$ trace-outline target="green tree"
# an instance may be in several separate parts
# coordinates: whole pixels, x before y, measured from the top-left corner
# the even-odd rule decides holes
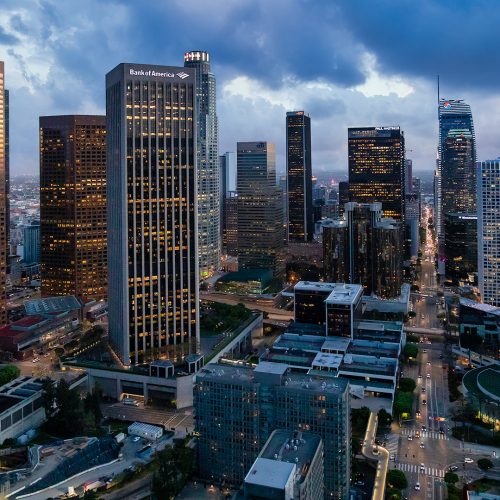
[[[370,410],[366,406],[358,409],[351,409],[351,415],[352,429],[354,433],[359,434],[364,434],[367,426],[370,414]]]
[[[482,458],[477,461],[477,464],[480,469],[484,471],[491,469],[493,467],[493,463],[490,459],[486,458]]]
[[[89,490],[84,493],[83,500],[98,500],[98,495],[95,490]]]
[[[409,311],[408,313],[408,317],[411,318],[415,318],[416,316],[416,312],[414,311]]]
[[[410,414],[412,410],[413,395],[410,393],[398,390],[396,392],[394,404],[393,409],[395,415],[399,416],[405,413]]]
[[[42,403],[45,410],[46,417],[49,418],[53,415],[56,409],[55,405],[56,393],[56,389],[53,380],[47,377],[42,382]]]
[[[400,490],[407,488],[408,482],[404,472],[396,469],[388,471],[386,478],[386,483],[390,488],[394,488]]]
[[[446,472],[444,477],[444,481],[449,485],[452,485],[456,483],[459,479],[458,475],[452,472]]]
[[[401,500],[402,498],[402,493],[398,489],[392,488],[388,488],[386,491],[386,499],[389,500]]]
[[[7,365],[0,368],[0,385],[4,385],[18,377],[19,377],[20,373],[20,372],[19,368],[13,365]]]
[[[407,342],[418,343],[419,339],[416,335],[408,334],[407,334],[406,338]]]
[[[399,382],[399,386],[401,391],[408,392],[412,393],[415,390],[416,386],[416,381],[410,378],[401,378]]]
[[[407,343],[404,349],[404,353],[405,357],[410,358],[416,358],[418,354],[418,348],[416,344],[412,343]]]
[[[383,409],[380,409],[378,413],[378,419],[379,425],[383,427],[387,427],[391,424],[393,419],[390,413]]]

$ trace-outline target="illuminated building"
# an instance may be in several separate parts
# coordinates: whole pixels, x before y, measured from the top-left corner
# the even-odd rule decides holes
[[[175,362],[198,350],[199,338],[198,311],[197,204],[196,170],[195,73],[194,69],[135,64],[120,64],[106,75],[106,95],[108,142],[107,173],[108,184],[109,322],[109,335],[112,346],[123,362],[135,364],[157,357],[166,357]]]
[[[196,86],[197,145],[198,199],[198,226],[200,278],[209,276],[219,269],[221,250],[221,198],[220,173],[218,149],[218,124],[216,110],[216,79],[211,70],[209,53],[204,51],[191,51],[184,54],[184,67],[193,68],[196,72],[195,88]]]
[[[478,166],[477,177],[478,193],[478,280],[483,302],[500,308],[500,159],[481,162]]]
[[[363,128],[348,128],[349,187],[349,202],[366,203],[381,202],[384,217],[389,217],[399,222],[404,221],[405,183],[405,146],[404,135],[399,127],[367,127]]]
[[[449,100],[441,99],[439,103],[439,130],[438,167],[441,180],[440,195],[441,226],[438,230],[442,233],[446,213],[476,213],[476,174],[475,170],[476,150],[474,126],[470,106],[461,100]]]
[[[233,256],[237,256],[238,240],[238,199],[236,191],[229,191],[225,197],[224,202],[224,212],[223,235],[223,247],[226,254]]]
[[[107,294],[106,209],[106,125],[104,116],[67,115],[40,117],[40,217],[42,296],[74,295],[85,300],[96,300],[105,299]]]
[[[226,210],[229,204],[230,208],[236,200],[231,199],[236,194],[236,156],[234,152],[227,152],[224,154],[219,156],[220,174],[221,187],[220,194],[221,220],[221,228],[222,249],[223,253],[229,253],[227,250],[227,226],[228,220],[232,220],[232,214],[227,214]],[[234,226],[235,236],[238,229]],[[230,255],[235,255],[234,251]]]
[[[335,220],[326,221],[322,224],[324,255],[324,273],[326,281],[335,282],[357,283],[363,285],[366,295],[374,294],[383,298],[399,297],[402,281],[402,225],[389,218],[382,218],[382,208],[380,203],[366,204],[359,204],[350,202],[346,204],[343,218]]]
[[[477,217],[475,214],[455,213],[446,213],[444,216],[444,239],[446,260],[445,263],[445,273],[447,278],[457,285],[461,282],[470,283],[474,283],[474,276],[477,272],[478,267],[477,224]]]
[[[283,203],[281,190],[276,187],[276,172],[275,149],[273,144],[266,142],[238,142],[237,147],[237,177],[238,211],[238,258],[239,270],[248,269],[268,269],[272,271],[274,277],[281,278],[284,272],[284,256]]]
[[[349,202],[349,183],[345,181],[340,181],[338,187],[338,195],[339,211],[339,215],[343,215],[344,211],[344,208],[345,204]]]
[[[314,231],[312,189],[311,142],[311,120],[308,114],[300,111],[286,113],[286,125],[287,175],[288,225],[288,239],[295,242],[312,240]]]
[[[4,71],[4,62],[0,60],[0,327],[7,324],[6,289],[7,261],[8,252],[7,231],[8,222],[7,217],[6,164],[6,129],[4,80],[5,76]]]

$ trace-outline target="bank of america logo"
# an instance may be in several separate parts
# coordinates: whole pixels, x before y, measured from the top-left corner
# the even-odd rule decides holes
[[[184,72],[179,72],[181,73],[176,73],[178,74],[176,75],[182,79],[184,79],[188,77],[190,75]]]

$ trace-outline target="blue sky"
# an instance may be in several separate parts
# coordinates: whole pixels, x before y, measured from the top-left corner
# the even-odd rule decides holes
[[[38,117],[43,114],[104,113],[104,74],[120,62],[180,65],[186,50],[209,50],[218,84],[218,109],[220,132],[220,152],[234,150],[237,140],[269,140],[276,143],[278,170],[284,170],[285,112],[292,109],[309,111],[313,121],[313,171],[347,170],[347,127],[400,125],[406,133],[407,156],[414,159],[414,170],[433,170],[437,145],[436,75],[440,73],[442,97],[465,99],[471,105],[475,121],[479,160],[500,157],[500,1],[486,0],[260,0],[3,0],[0,15],[0,58],[6,62],[6,83],[11,92],[11,168],[13,174],[38,172]]]

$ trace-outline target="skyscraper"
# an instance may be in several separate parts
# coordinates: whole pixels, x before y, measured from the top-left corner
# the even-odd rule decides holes
[[[4,92],[5,100],[4,104],[5,110],[5,172],[6,196],[6,234],[7,248],[9,248],[10,242],[10,103],[9,90],[5,89]]]
[[[449,100],[441,99],[439,105],[439,152],[438,163],[441,180],[441,230],[443,226],[446,214],[451,212],[476,213],[476,174],[475,170],[476,152],[474,125],[470,106],[461,100]]]
[[[39,221],[34,221],[29,225],[23,226],[23,259],[26,264],[40,264],[40,225]]]
[[[5,91],[4,82],[5,84],[4,62],[0,60],[0,327],[7,325],[6,288],[7,262],[8,253],[7,230],[7,203],[6,180],[6,142]]]
[[[500,157],[499,159],[486,161],[479,163],[477,172],[478,202],[477,218],[478,226],[478,281],[483,302],[500,308]]]
[[[365,204],[359,204],[351,202],[345,205],[344,217],[337,220],[327,221],[323,224],[324,270],[326,280],[332,282],[343,282],[359,284],[363,285],[366,295],[373,293],[384,298],[390,298],[399,296],[402,283],[402,225],[389,218],[382,218],[381,203]]]
[[[234,195],[236,191],[236,156],[234,152],[227,152],[224,154],[219,156],[220,174],[221,189],[220,190],[220,208],[221,212],[220,217],[220,227],[222,243],[222,251],[227,254],[227,247],[225,239],[227,231],[227,224],[228,216],[226,212],[227,208],[227,199]],[[231,205],[231,201],[229,201],[229,205]]]
[[[384,217],[390,217],[400,222],[404,220],[405,182],[405,146],[404,135],[399,127],[366,127],[362,128],[348,128],[348,137],[349,183],[349,201],[361,203],[381,202]]]
[[[284,239],[282,193],[280,189],[276,187],[276,165],[274,144],[266,142],[238,142],[237,147],[237,178],[238,212],[238,263],[240,269],[270,269],[275,277],[282,277],[284,270],[284,258],[283,253]]]
[[[308,114],[301,111],[295,111],[286,113],[286,138],[287,160],[287,173],[288,219],[288,240],[296,242],[312,241],[314,230],[312,195],[311,137],[311,120]]]
[[[196,153],[196,124],[195,120],[196,82],[195,71],[191,69],[137,64],[120,64],[106,75],[108,216],[109,335],[112,346],[125,364],[135,364],[163,354],[176,361],[197,350],[199,341],[198,312],[198,285]]]
[[[204,51],[191,51],[184,54],[184,66],[196,70],[195,84],[196,90],[197,148],[198,194],[198,228],[200,277],[207,277],[219,269],[221,250],[221,216],[220,175],[218,149],[218,124],[216,112],[216,79],[211,70],[209,53]]]
[[[104,116],[65,115],[40,117],[40,216],[42,296],[74,295],[80,298],[97,300],[106,298],[107,293],[106,220],[106,125]]]

